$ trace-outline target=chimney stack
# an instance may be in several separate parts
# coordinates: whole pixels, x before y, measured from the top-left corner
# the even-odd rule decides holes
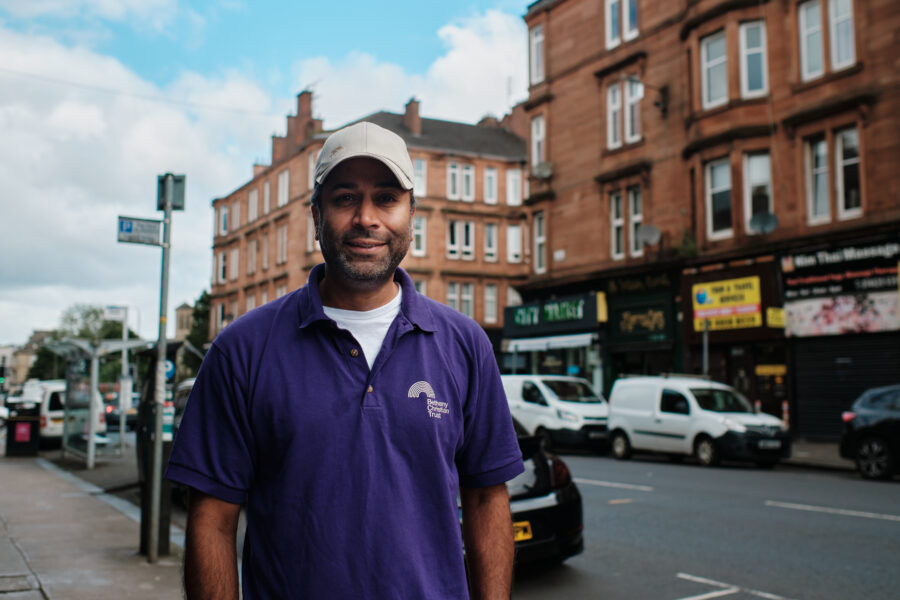
[[[416,98],[411,98],[406,105],[406,109],[404,117],[404,125],[413,135],[418,136],[422,134],[422,127],[421,118],[419,114],[419,102]]]

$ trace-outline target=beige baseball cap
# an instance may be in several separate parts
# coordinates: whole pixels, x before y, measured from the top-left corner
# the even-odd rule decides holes
[[[327,139],[321,151],[316,165],[315,176],[316,183],[322,184],[333,169],[344,160],[356,157],[367,157],[377,159],[387,166],[397,178],[403,189],[409,190],[413,189],[413,166],[404,140],[396,134],[371,122],[360,122],[334,132]]]

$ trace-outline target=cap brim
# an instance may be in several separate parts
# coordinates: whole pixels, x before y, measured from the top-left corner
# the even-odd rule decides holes
[[[347,160],[354,158],[370,158],[378,161],[385,165],[395,176],[402,189],[407,190],[412,190],[414,186],[413,183],[400,167],[385,157],[371,153],[361,152],[343,157],[329,166],[323,173],[316,178],[316,183],[322,185],[331,172],[339,165]]]

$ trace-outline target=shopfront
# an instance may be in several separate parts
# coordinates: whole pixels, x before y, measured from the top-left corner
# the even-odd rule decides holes
[[[574,375],[587,378],[599,390],[603,390],[603,377],[601,353],[603,334],[600,326],[606,319],[605,294],[592,292],[504,308],[504,328],[501,369],[505,373],[529,373]]]
[[[782,402],[789,399],[791,377],[784,338],[784,315],[778,288],[778,279],[775,262],[770,258],[763,258],[738,265],[710,265],[702,269],[689,269],[684,272],[682,283],[683,309],[684,363],[690,373],[702,373],[706,362],[708,376],[713,380],[731,385],[753,401],[759,401],[762,411],[782,417]]]
[[[900,382],[900,295],[897,275],[900,258],[900,240],[895,236],[891,239],[872,239],[799,251],[782,256],[780,261],[785,303],[785,330],[789,340],[795,375],[796,431],[811,437],[835,438],[840,435],[842,424],[840,415],[864,389]]]

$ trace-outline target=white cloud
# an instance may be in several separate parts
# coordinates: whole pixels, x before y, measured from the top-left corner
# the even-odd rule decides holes
[[[447,49],[423,74],[408,73],[400,66],[379,61],[368,52],[352,52],[336,62],[324,57],[307,58],[296,65],[297,87],[311,86],[315,92],[317,112],[324,118],[326,127],[335,127],[378,110],[401,112],[409,97],[416,96],[422,103],[422,114],[428,117],[475,122],[488,113],[500,117],[527,95],[527,30],[519,17],[497,11],[489,11],[440,28],[438,34]]]
[[[177,5],[177,0],[0,0],[0,7],[17,17],[24,18],[47,17],[70,19],[75,17],[98,18],[113,21],[120,21],[131,18],[141,22],[152,24],[157,29],[166,24],[174,15]]]

